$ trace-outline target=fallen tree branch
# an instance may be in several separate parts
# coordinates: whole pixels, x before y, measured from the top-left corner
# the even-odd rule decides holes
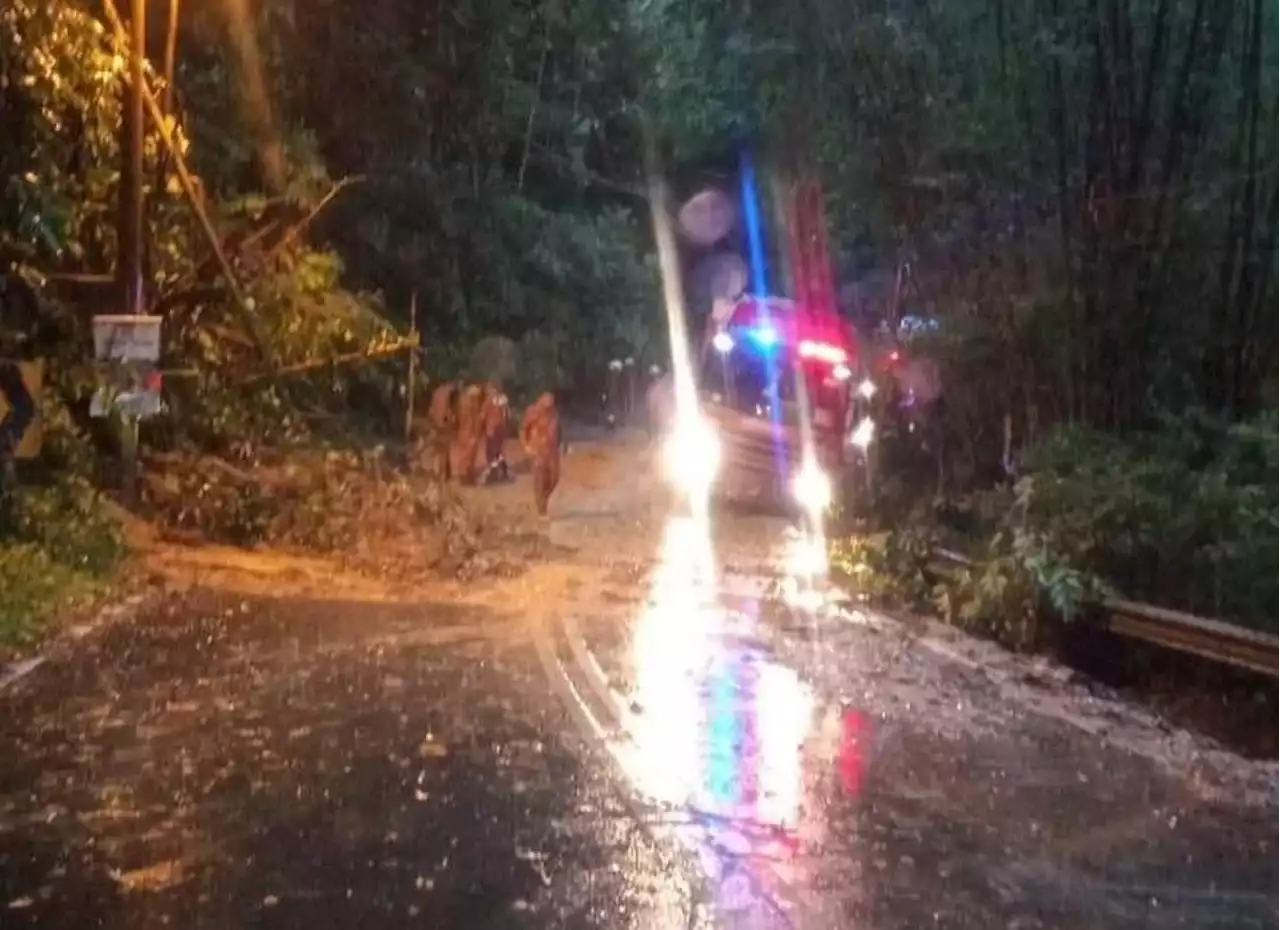
[[[280,239],[268,250],[267,259],[272,258],[293,242],[303,229],[309,226],[330,202],[345,188],[353,184],[359,183],[365,180],[364,176],[358,175],[345,178],[337,182],[309,211],[303,218],[286,229]]]
[[[261,225],[245,234],[243,230],[235,230],[228,236],[227,245],[235,255],[241,256],[250,249],[256,246],[271,233],[278,230],[282,225],[280,219],[276,215],[269,216],[265,215],[279,204],[279,200],[267,204],[267,208],[247,225],[260,222]],[[235,239],[240,234],[245,236],[241,239]]]
[[[252,249],[257,247],[274,234],[279,233],[281,237],[266,250],[266,259],[270,259],[294,240],[299,232],[310,224],[336,195],[346,187],[366,180],[362,174],[339,180],[316,204],[294,221],[286,223],[283,218],[284,213],[294,213],[298,211],[281,209],[293,205],[284,198],[276,198],[268,202],[264,210],[256,220],[262,224],[245,234],[243,238],[233,242],[229,236],[228,244],[238,257],[243,257]]]
[[[184,308],[203,303],[207,303],[221,300],[227,296],[227,289],[217,286],[198,286],[167,294],[155,304],[153,311],[156,315],[163,316],[180,307]]]
[[[369,350],[365,350],[319,359],[314,359],[275,368],[272,373],[255,375],[236,383],[236,386],[252,384],[275,375],[304,373],[331,366],[361,361],[372,360],[391,356],[415,349],[419,346],[420,342],[417,338],[409,338],[391,346]]]
[[[228,382],[227,387],[239,387],[254,384],[277,375],[300,374],[336,365],[372,360],[388,357],[417,348],[421,341],[412,337],[393,345],[369,350],[364,350],[316,359],[311,359],[275,368],[269,372],[254,374],[239,380]],[[159,374],[168,379],[199,379],[210,374],[195,368],[161,369]]]

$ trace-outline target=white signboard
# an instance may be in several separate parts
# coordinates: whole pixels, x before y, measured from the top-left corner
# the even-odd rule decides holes
[[[92,323],[96,359],[101,360],[155,362],[160,358],[162,317],[138,315],[100,315],[94,317]]]
[[[136,419],[143,419],[158,415],[164,408],[162,397],[158,391],[146,389],[120,392],[113,395],[106,388],[101,388],[91,397],[90,412],[91,417],[104,417],[109,415],[113,409],[124,417]]]
[[[90,399],[90,415],[96,417],[110,416],[114,412],[126,418],[143,419],[158,415],[166,409],[162,396],[163,375],[148,362],[134,362],[129,364],[100,372],[101,384]]]

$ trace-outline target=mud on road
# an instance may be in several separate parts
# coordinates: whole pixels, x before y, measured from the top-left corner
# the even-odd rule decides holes
[[[812,616],[782,606],[776,596],[788,542],[785,525],[769,517],[722,514],[714,525],[715,623],[669,599],[690,555],[671,548],[671,520],[648,454],[639,445],[575,446],[548,522],[535,519],[525,483],[468,492],[491,526],[490,543],[521,569],[476,582],[387,583],[356,577],[318,560],[263,558],[222,550],[170,555],[166,593],[74,640],[0,694],[0,927],[348,927],[1262,927],[1276,924],[1275,764],[1242,761],[1048,667],[932,626],[910,628],[841,604]],[[603,738],[586,728],[555,676],[581,677],[585,654],[595,665],[598,707],[612,700]],[[546,645],[556,645],[562,663],[547,673]]]

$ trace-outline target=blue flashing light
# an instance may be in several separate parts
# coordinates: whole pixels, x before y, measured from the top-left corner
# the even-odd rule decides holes
[[[771,349],[778,343],[779,337],[776,329],[770,326],[758,326],[748,331],[752,341],[762,348],[767,349]]]
[[[740,160],[740,174],[741,192],[750,258],[750,270],[753,288],[756,294],[763,295],[768,293],[764,251],[763,231],[760,213],[759,198],[754,164],[749,151],[743,151]]]
[[[714,668],[707,683],[709,703],[708,714],[707,767],[705,771],[703,789],[714,803],[728,807],[739,801],[739,755],[741,744],[741,720],[732,663],[725,658]]]

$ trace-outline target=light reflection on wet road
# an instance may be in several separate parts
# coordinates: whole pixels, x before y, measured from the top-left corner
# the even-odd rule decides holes
[[[625,488],[565,495],[551,531],[557,554],[523,577],[394,604],[191,591],[134,622],[110,627],[43,665],[0,699],[0,927],[82,928],[402,928],[847,928],[1244,928],[1276,925],[1275,808],[1208,791],[1248,768],[1075,687],[1035,679],[1026,660],[976,651],[961,638],[934,642],[885,619],[822,603],[821,591],[759,574],[773,564],[812,574],[812,553],[775,521],[726,515],[712,534],[645,498],[629,475]]]
[[[805,893],[815,876],[805,873],[824,841],[826,800],[821,795],[835,783],[850,801],[856,797],[862,778],[862,751],[872,731],[868,716],[851,707],[839,711],[835,747],[830,726],[823,732],[813,689],[791,668],[777,660],[760,638],[761,598],[730,595],[717,567],[709,530],[693,518],[672,517],[666,523],[648,597],[630,629],[630,666],[635,683],[628,699],[619,695],[602,706],[629,706],[621,721],[593,726],[594,733],[613,729],[612,748],[632,784],[647,800],[675,807],[688,818],[677,825],[667,824],[667,833],[697,851],[719,916],[736,926],[748,914],[752,926],[828,925],[821,904]],[[783,540],[781,564],[793,569],[774,586],[784,601],[804,609],[823,603],[822,569],[814,563],[814,540],[792,532]],[[840,909],[852,905],[857,889],[842,889]],[[600,674],[601,662],[593,656],[587,674]]]
[[[792,866],[801,831],[805,792],[803,757],[813,721],[813,696],[794,671],[773,661],[755,639],[755,621],[750,612],[732,609],[725,601],[708,531],[690,518],[673,518],[667,522],[649,599],[631,630],[636,686],[632,694],[632,757],[638,763],[625,767],[638,790],[652,800],[681,806],[690,814],[692,830],[686,830],[686,840],[698,848],[717,889],[722,910],[744,910],[753,894],[769,899],[761,903],[777,906],[779,878]],[[760,863],[769,865],[762,878]]]
[[[931,661],[928,675],[912,682],[908,660],[919,663],[921,650],[892,625],[846,606],[833,610],[814,542],[772,523],[769,560],[781,574],[766,581],[718,563],[706,529],[683,517],[665,522],[648,596],[624,625],[608,620],[595,634],[585,678],[607,678],[580,689],[614,692],[597,706],[602,719],[621,706],[617,719],[596,724],[638,794],[681,811],[661,832],[698,852],[720,923],[726,926],[1019,927],[1271,926],[1277,901],[1267,858],[1275,853],[1275,830],[1269,814],[1242,812],[1186,796],[1186,788],[1157,774],[1147,763],[1047,718],[1000,704],[1012,693],[973,702],[948,662]]]

